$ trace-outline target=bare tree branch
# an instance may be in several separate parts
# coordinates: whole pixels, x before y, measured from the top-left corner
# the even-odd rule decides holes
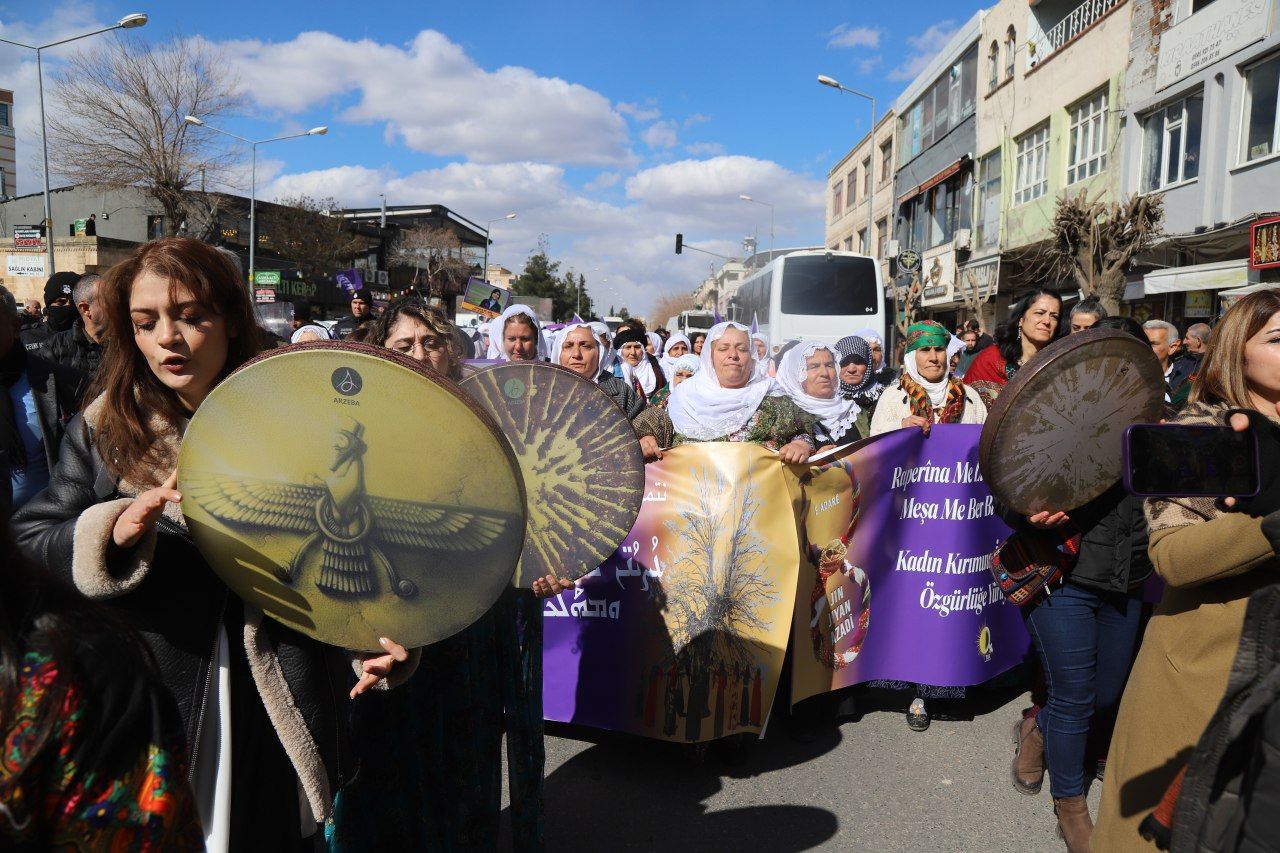
[[[56,107],[48,115],[50,155],[54,170],[68,181],[106,191],[141,188],[164,209],[166,233],[174,235],[194,204],[196,213],[207,213],[208,199],[193,203],[189,190],[201,179],[213,183],[225,181],[238,157],[212,133],[200,131],[183,122],[187,114],[209,119],[235,112],[244,102],[237,82],[220,52],[205,40],[177,38],[157,45],[119,38],[98,43],[71,56],[65,69],[55,79],[51,99]]]
[[[366,247],[367,241],[350,229],[348,220],[342,217],[327,215],[331,211],[337,211],[342,208],[334,198],[315,198],[305,195],[294,197],[277,199],[272,207],[260,208],[259,213],[263,223],[259,231],[269,236],[268,246],[279,255],[293,261],[307,272],[328,274],[347,265],[351,259]]]
[[[1063,195],[1058,200],[1050,227],[1051,238],[1031,261],[1032,276],[1049,281],[1074,281],[1085,296],[1096,296],[1110,313],[1118,313],[1125,286],[1125,274],[1136,255],[1152,246],[1162,233],[1163,195],[1135,195],[1119,202],[1105,202],[1100,198],[1090,199],[1084,190],[1073,196]]]
[[[447,284],[457,284],[465,281],[471,270],[463,254],[463,247],[457,235],[452,230],[426,225],[418,225],[399,231],[388,253],[389,266],[413,269],[412,287],[418,288],[420,279],[435,293],[443,292]]]

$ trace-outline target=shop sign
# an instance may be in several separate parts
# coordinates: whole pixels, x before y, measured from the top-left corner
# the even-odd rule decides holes
[[[999,257],[963,268],[958,272],[957,287],[959,298],[971,300],[981,303],[993,298],[998,290],[999,282]]]
[[[1217,0],[1202,10],[1191,15],[1165,32],[1161,37],[1158,53],[1156,79],[1156,90],[1164,89],[1255,42],[1265,39],[1270,32],[1272,0]]]
[[[276,294],[273,289],[264,287],[255,288],[255,302],[259,304],[271,304],[276,302]]]
[[[1250,269],[1264,269],[1280,267],[1280,217],[1277,217],[1258,221],[1251,226],[1251,231],[1249,265]]]
[[[1184,313],[1184,318],[1208,318],[1212,316],[1213,300],[1213,291],[1200,290],[1202,291],[1190,291],[1185,294]]]
[[[921,256],[916,250],[907,250],[898,255],[897,262],[900,269],[909,273],[914,273],[920,269],[921,261]]]
[[[22,227],[14,227],[14,249],[27,249],[42,250],[44,246],[42,233],[38,228]]]
[[[44,255],[24,254],[12,254],[7,256],[6,269],[6,276],[20,276],[45,277],[45,259]]]
[[[317,292],[317,285],[313,282],[297,279],[282,278],[280,282],[274,288],[278,294],[291,297],[314,297]]]
[[[279,271],[255,271],[253,274],[253,281],[255,286],[270,287],[274,288],[280,285],[281,281],[281,276]]]
[[[937,253],[922,259],[921,284],[921,306],[930,307],[953,302],[955,298],[954,292],[955,274],[955,255],[948,245]]]

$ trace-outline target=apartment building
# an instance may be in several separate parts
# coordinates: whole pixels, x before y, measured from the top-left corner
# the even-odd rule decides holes
[[[888,274],[885,248],[892,235],[890,230],[894,208],[895,142],[897,123],[896,114],[891,110],[877,121],[874,136],[868,132],[828,173],[827,210],[824,245],[833,250],[851,251],[871,254],[882,261]],[[871,210],[871,231],[868,237],[868,206]]]
[[[965,23],[920,75],[910,84],[896,102],[898,167],[895,174],[895,233],[898,250],[915,250],[921,254],[922,307],[926,315],[953,327],[964,304],[955,287],[958,266],[967,259],[971,238],[974,178],[972,166],[977,139],[976,107],[978,68],[978,46],[986,11],[979,11]]]
[[[1134,316],[1188,323],[1215,318],[1240,290],[1280,284],[1280,272],[1265,246],[1260,253],[1251,239],[1253,226],[1280,211],[1280,118],[1277,108],[1280,85],[1280,42],[1277,0],[1134,0],[1129,71],[1125,84],[1124,191],[1131,193],[1164,193],[1166,239],[1144,260],[1149,262],[1145,274],[1129,283],[1125,296]]]
[[[1059,198],[1083,194],[1092,199],[1111,200],[1120,192],[1122,158],[1118,155],[1122,128],[1124,84],[1134,10],[1131,0],[1000,0],[985,17],[981,39],[983,63],[982,90],[978,112],[978,150],[975,224],[971,264],[992,264],[1002,297],[995,302],[1006,304],[1031,285],[1059,286],[1070,300],[1077,292],[1074,282],[1043,282],[1037,260],[1050,236],[1050,227]]]

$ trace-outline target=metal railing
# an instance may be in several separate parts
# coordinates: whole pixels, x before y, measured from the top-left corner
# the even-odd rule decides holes
[[[1035,51],[1032,60],[1038,63],[1066,45],[1116,7],[1123,4],[1127,0],[1085,0],[1056,24],[1035,40]]]

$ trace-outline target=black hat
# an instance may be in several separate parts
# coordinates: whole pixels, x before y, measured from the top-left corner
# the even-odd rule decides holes
[[[353,292],[351,297],[351,301],[354,301],[358,299],[368,304],[372,305],[373,301],[370,291],[367,288],[363,287]]]
[[[61,298],[71,298],[74,287],[82,277],[78,274],[64,271],[55,273],[49,277],[44,288],[44,298],[46,306]]]
[[[643,346],[647,345],[648,341],[646,333],[636,328],[629,328],[617,333],[614,338],[614,347],[619,350],[624,344],[631,343],[639,343]]]

